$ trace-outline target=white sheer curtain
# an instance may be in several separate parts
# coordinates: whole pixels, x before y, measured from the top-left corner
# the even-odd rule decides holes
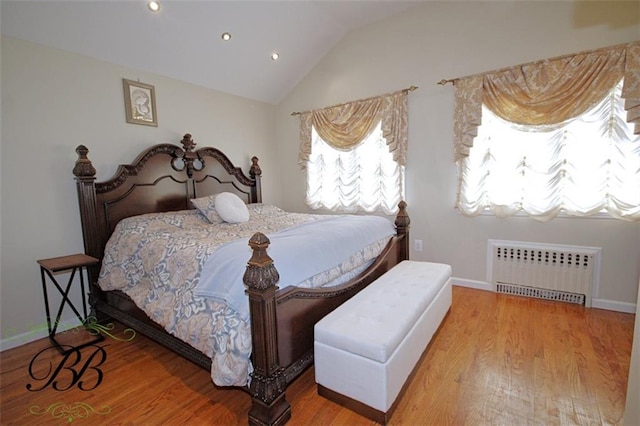
[[[391,215],[397,212],[397,204],[404,199],[404,172],[408,141],[408,118],[407,93],[418,88],[413,86],[398,92],[295,114],[300,114],[300,139],[299,164],[307,173],[307,187],[306,204],[315,209],[322,208],[338,212],[381,212]]]
[[[459,191],[457,207],[465,215],[474,216],[488,210],[501,217],[523,212],[541,221],[550,220],[561,212],[576,216],[588,216],[604,210],[614,217],[631,221],[640,219],[640,136],[634,136],[633,124],[626,122],[624,102],[621,96],[623,84],[621,82],[595,106],[577,117],[556,125],[518,125],[504,121],[483,106],[482,123],[468,155],[459,160]]]
[[[395,161],[382,134],[381,122],[378,122],[371,134],[354,147],[347,150],[339,150],[326,143],[318,134],[314,126],[312,128],[310,153],[306,164],[307,176],[307,188],[306,201],[309,206],[315,209],[321,208],[350,213],[379,211],[390,215],[396,213],[398,203],[404,199],[404,167]]]

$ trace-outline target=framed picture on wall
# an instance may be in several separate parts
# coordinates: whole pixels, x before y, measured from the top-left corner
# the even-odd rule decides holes
[[[123,79],[126,119],[127,123],[153,126],[157,127],[157,116],[154,86],[130,80]]]

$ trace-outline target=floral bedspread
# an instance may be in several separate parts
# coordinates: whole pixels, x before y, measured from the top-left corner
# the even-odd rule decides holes
[[[118,224],[106,247],[98,284],[105,290],[120,290],[127,294],[148,316],[172,334],[212,358],[211,378],[215,384],[221,386],[246,386],[249,382],[252,369],[250,362],[251,346],[250,324],[223,302],[212,298],[195,296],[193,292],[200,279],[200,274],[207,258],[221,245],[239,239],[248,239],[257,231],[267,235],[298,224],[323,219],[327,216],[286,212],[274,206],[259,204],[249,205],[250,221],[238,224],[223,223],[212,225],[197,210],[142,215],[124,219]],[[313,277],[299,286],[318,287],[337,284],[361,271],[384,249],[387,239],[364,248],[335,268]],[[342,274],[346,278],[337,280]]]

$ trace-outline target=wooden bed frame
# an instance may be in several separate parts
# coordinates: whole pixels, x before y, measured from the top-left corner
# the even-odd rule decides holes
[[[253,374],[250,386],[246,389],[252,397],[252,406],[249,412],[249,424],[283,425],[291,416],[291,408],[285,397],[285,388],[313,362],[313,327],[316,322],[402,260],[409,259],[409,220],[405,203],[401,201],[395,223],[397,232],[377,260],[362,274],[347,283],[328,289],[277,288],[279,275],[267,251],[269,239],[258,232],[248,241],[254,253],[248,263],[244,278],[250,306]],[[253,157],[248,177],[219,150],[208,147],[197,149],[190,133],[181,140],[182,147],[171,144],[158,144],[144,151],[130,165],[120,165],[113,177],[105,182],[95,182],[96,171],[87,156],[88,150],[83,144],[77,147],[78,160],[73,171],[77,186],[85,253],[102,260],[105,246],[117,223],[123,218],[146,213],[192,209],[190,199],[226,191],[235,193],[248,203],[261,203],[261,172],[257,158]],[[96,285],[100,268],[99,264],[89,268],[91,313],[101,322],[113,318],[157,341],[206,369],[211,370],[211,358],[170,334],[154,322],[121,291],[103,291]]]

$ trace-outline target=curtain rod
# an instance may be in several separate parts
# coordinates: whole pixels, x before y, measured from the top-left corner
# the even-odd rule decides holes
[[[391,93],[384,95],[375,96],[367,98],[354,101],[347,102],[326,107],[322,108],[319,108],[320,110],[337,107],[346,105],[354,102],[358,102],[365,101],[385,96],[387,96],[401,92],[411,92],[419,88],[413,85],[409,87],[396,92]],[[310,111],[296,112],[292,112],[290,116],[300,115],[304,113],[312,111],[311,109]]]
[[[634,41],[606,47],[567,54],[550,58],[532,61],[518,65],[510,66],[490,71],[450,79],[443,79],[437,82],[438,85],[445,85],[449,83],[455,84],[456,81],[467,78],[502,72],[514,68],[534,65],[542,62],[549,61],[559,60],[574,56],[608,50],[631,45],[639,42]]]

